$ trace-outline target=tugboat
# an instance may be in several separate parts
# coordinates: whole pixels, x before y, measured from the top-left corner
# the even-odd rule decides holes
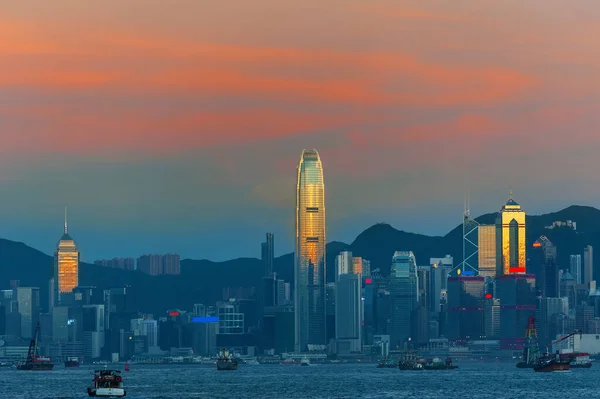
[[[566,371],[570,369],[570,359],[561,358],[558,350],[555,356],[547,354],[545,356],[541,357],[533,368],[535,372],[543,372],[562,371]]]
[[[25,362],[21,362],[16,365],[17,370],[53,370],[53,365],[51,360],[49,357],[39,356],[38,351],[38,346],[37,344],[39,335],[40,327],[39,321],[36,325],[35,335],[34,339],[31,340],[26,361]]]
[[[66,368],[75,367],[79,367],[80,364],[79,359],[78,357],[68,357],[66,361],[65,360],[64,365]]]
[[[226,349],[223,349],[219,352],[216,364],[217,366],[217,370],[237,370],[238,364],[237,359],[234,359],[230,352]]]
[[[561,357],[560,352],[557,350],[555,355],[550,355],[547,350],[554,345],[563,341],[577,334],[581,334],[583,332],[581,330],[577,330],[572,333],[560,338],[556,341],[547,345],[546,350],[546,354],[538,359],[538,360],[533,368],[535,372],[543,372],[562,371],[566,371],[570,369],[571,357]]]
[[[445,370],[456,369],[459,367],[452,364],[452,359],[448,358],[444,361],[443,361],[439,358],[434,358],[430,360],[422,367],[426,370]]]
[[[538,361],[540,357],[539,345],[538,344],[535,320],[534,316],[530,316],[528,322],[523,350],[522,358],[521,362],[517,363],[516,368],[534,368]]]
[[[106,370],[94,370],[94,378],[92,386],[87,388],[88,396],[92,397],[113,398],[119,398],[127,396],[123,384],[120,370]]]

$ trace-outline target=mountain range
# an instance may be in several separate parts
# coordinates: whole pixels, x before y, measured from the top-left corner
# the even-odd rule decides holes
[[[263,266],[261,260],[253,258],[240,258],[222,262],[212,262],[208,260],[182,260],[180,276],[149,276],[140,272],[115,269],[84,263],[80,264],[80,285],[102,288],[129,286],[133,306],[141,311],[156,314],[172,308],[189,309],[193,303],[211,304],[221,299],[223,287],[260,287],[260,280],[263,274]],[[396,229],[388,224],[379,223],[366,229],[351,244],[333,242],[327,243],[327,281],[333,281],[335,258],[340,251],[348,250],[371,261],[371,270],[379,268],[383,275],[388,275],[393,254],[396,250],[412,250],[419,265],[428,265],[430,257],[442,257],[448,254],[453,256],[456,266],[462,259],[462,223],[444,236],[430,236],[411,233]],[[595,275],[600,271],[600,210],[592,207],[574,205],[555,213],[527,216],[527,248],[541,235],[548,237],[557,247],[559,265],[566,268],[569,264],[569,254],[582,254],[585,245],[591,245],[598,249],[594,257]],[[53,272],[53,257],[45,254],[22,243],[0,239],[0,288],[8,288],[10,280],[20,280],[21,286],[40,287],[42,310],[48,307],[48,284]],[[293,282],[293,253],[275,258],[274,271],[286,281]],[[566,228],[547,229],[553,222],[571,220],[577,223],[577,230]],[[497,213],[489,213],[475,219],[482,224],[493,224]]]

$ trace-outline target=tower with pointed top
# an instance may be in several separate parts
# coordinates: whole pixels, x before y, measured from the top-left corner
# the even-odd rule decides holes
[[[55,254],[54,277],[56,288],[56,295],[59,303],[61,294],[67,294],[72,292],[74,288],[78,286],[79,254],[77,245],[68,232],[67,209],[65,206],[64,233],[58,243]]]
[[[297,169],[296,203],[295,222],[295,347],[298,352],[305,352],[310,345],[319,345],[323,346],[327,344],[326,323],[326,235],[325,194],[323,169],[320,157],[317,150],[303,150]]]
[[[509,199],[499,212],[496,221],[496,275],[522,274],[526,274],[526,215],[519,204],[512,198],[512,186],[509,191]]]

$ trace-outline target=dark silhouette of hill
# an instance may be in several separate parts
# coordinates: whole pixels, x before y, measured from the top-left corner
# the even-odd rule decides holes
[[[221,299],[223,287],[260,287],[263,274],[262,261],[254,258],[241,258],[222,262],[213,262],[206,260],[182,260],[181,276],[149,276],[137,271],[126,271],[82,263],[80,267],[80,286],[95,286],[101,289],[129,286],[133,306],[143,312],[159,313],[171,308],[189,309],[193,303],[211,304]],[[327,281],[334,281],[335,258],[342,250],[351,250],[355,256],[362,256],[370,260],[372,269],[379,268],[384,275],[388,275],[393,253],[398,250],[413,250],[419,265],[427,265],[430,257],[442,257],[447,254],[453,255],[456,265],[462,260],[462,225],[458,226],[443,237],[434,237],[397,230],[388,224],[377,224],[362,232],[350,245],[339,242],[332,242],[327,245]],[[558,212],[527,217],[527,238],[528,248],[541,234],[546,236],[558,247],[558,260],[561,267],[568,267],[569,254],[582,254],[584,246],[589,244],[595,247],[595,273],[600,272],[600,210],[585,206],[571,206]],[[48,284],[53,272],[53,257],[18,242],[0,239],[0,288],[8,288],[10,280],[20,280],[21,286],[31,286],[40,287],[41,305],[44,310],[48,303]],[[293,266],[294,262],[293,254],[286,254],[275,259],[274,269],[280,277],[289,282],[294,280]],[[571,220],[577,222],[577,231],[566,228],[545,229],[556,220]],[[496,212],[475,218],[480,224],[494,223]]]

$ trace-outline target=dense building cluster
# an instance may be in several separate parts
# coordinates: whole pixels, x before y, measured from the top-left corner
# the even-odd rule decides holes
[[[377,358],[401,351],[409,345],[418,347],[424,352],[449,354],[454,357],[511,357],[522,349],[529,319],[533,316],[537,322],[537,336],[542,347],[550,344],[558,337],[579,329],[583,332],[562,343],[576,350],[600,354],[600,292],[596,289],[593,248],[588,245],[570,255],[568,264],[558,264],[557,248],[545,235],[528,241],[525,211],[511,196],[501,208],[494,223],[480,224],[465,211],[463,223],[463,253],[424,260],[416,258],[414,249],[400,247],[389,257],[390,271],[386,276],[368,260],[348,250],[335,254],[335,265],[327,265],[326,240],[325,191],[322,162],[316,150],[304,150],[298,166],[296,191],[294,281],[286,281],[277,274],[274,233],[267,233],[261,248],[262,268],[260,286],[218,287],[222,295],[221,301],[209,304],[189,304],[189,309],[171,309],[159,314],[141,314],[129,287],[100,288],[79,286],[79,253],[76,243],[69,235],[66,220],[64,233],[57,246],[53,276],[48,285],[49,309],[40,309],[40,287],[22,287],[17,280],[0,293],[0,358],[23,358],[38,321],[41,327],[40,345],[44,353],[59,361],[74,356],[90,361],[98,359],[136,360],[146,362],[179,361],[214,356],[218,348],[225,347],[247,356],[276,357],[283,354],[290,356]],[[95,262],[101,266],[141,272],[151,276],[181,274],[179,255],[142,255],[135,263],[134,258],[119,258]],[[575,229],[576,221],[552,223],[547,229],[562,228]]]

